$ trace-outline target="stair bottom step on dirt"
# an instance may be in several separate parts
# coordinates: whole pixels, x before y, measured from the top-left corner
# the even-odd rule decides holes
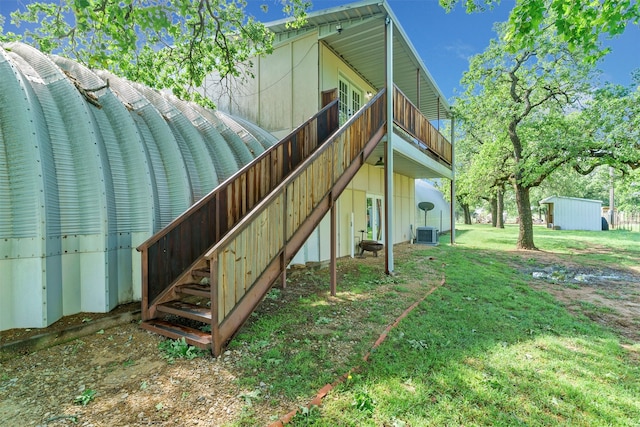
[[[140,323],[141,327],[146,330],[174,339],[178,339],[185,338],[186,342],[199,348],[210,350],[211,348],[211,337],[210,333],[189,327],[175,324],[159,319],[154,319]]]

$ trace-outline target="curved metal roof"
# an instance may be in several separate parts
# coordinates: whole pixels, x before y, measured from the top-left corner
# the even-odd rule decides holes
[[[68,59],[44,54],[24,43],[0,44],[0,281],[0,329],[47,326],[62,316],[79,312],[106,312],[121,303],[139,299],[139,260],[135,247],[169,222],[277,140],[270,134],[245,121],[180,100],[169,94],[156,91],[103,71],[94,71]]]

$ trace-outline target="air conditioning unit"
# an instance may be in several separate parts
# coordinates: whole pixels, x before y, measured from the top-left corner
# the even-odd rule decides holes
[[[433,227],[417,227],[416,232],[416,238],[415,242],[420,244],[437,245],[438,243],[438,230]]]

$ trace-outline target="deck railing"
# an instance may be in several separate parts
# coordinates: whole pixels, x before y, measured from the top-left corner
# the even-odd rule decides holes
[[[383,90],[310,156],[268,196],[214,247],[204,256],[209,259],[212,309],[212,338],[214,354],[218,354],[222,346],[233,335],[254,309],[272,284],[283,272],[289,262],[359,169],[384,135],[385,129],[385,98]]]
[[[434,155],[451,166],[452,156],[452,145],[427,119],[413,103],[404,95],[400,89],[394,86],[394,123],[412,136],[418,140],[413,143],[424,152]]]
[[[171,286],[192,264],[231,230],[293,171],[316,151],[320,143],[326,140],[338,127],[338,108],[337,100],[329,104],[313,117],[226,180],[177,218],[137,248],[141,252],[142,264],[142,299],[143,319],[148,315],[148,309],[155,299]]]

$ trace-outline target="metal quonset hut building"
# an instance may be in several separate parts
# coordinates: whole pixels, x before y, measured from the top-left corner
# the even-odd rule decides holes
[[[450,203],[445,200],[442,194],[431,182],[424,180],[415,180],[415,201],[416,208],[415,221],[416,227],[425,226],[430,226],[435,228],[441,233],[446,232],[451,230]],[[425,225],[425,211],[419,208],[420,202],[430,202],[434,204],[434,209],[427,212]]]
[[[543,199],[538,203],[547,205],[546,221],[548,227],[558,227],[563,230],[585,230],[598,231],[602,230],[601,211],[602,201],[569,197],[554,196]]]
[[[100,71],[93,71],[67,59],[45,55],[28,45],[13,43],[0,46],[0,329],[48,326],[63,316],[81,312],[108,312],[119,304],[140,299],[140,262],[136,247],[277,140],[270,134],[245,121],[189,103]]]

